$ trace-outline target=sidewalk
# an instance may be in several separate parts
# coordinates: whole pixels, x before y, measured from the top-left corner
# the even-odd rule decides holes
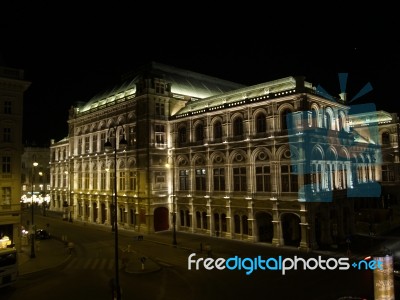
[[[31,258],[31,245],[23,245],[19,254],[19,272],[20,276],[26,276],[31,274],[61,267],[68,263],[71,256],[68,252],[63,242],[54,238],[44,240],[40,240],[36,241],[36,247],[34,252],[35,256],[34,258]]]

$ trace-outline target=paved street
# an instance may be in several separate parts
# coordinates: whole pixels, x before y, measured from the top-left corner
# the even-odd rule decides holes
[[[144,234],[142,241],[137,240],[137,233],[120,228],[119,232],[120,264],[120,278],[125,297],[140,299],[179,299],[184,294],[186,299],[220,299],[217,295],[218,290],[225,289],[224,294],[232,299],[240,299],[247,296],[245,286],[249,286],[253,292],[265,290],[267,284],[269,292],[280,295],[277,299],[292,299],[290,295],[297,295],[296,299],[320,299],[335,300],[333,297],[353,293],[367,297],[373,295],[372,272],[349,271],[345,272],[293,271],[284,276],[275,272],[256,271],[247,276],[244,271],[231,272],[214,270],[189,271],[187,266],[188,256],[196,252],[196,258],[207,257],[206,249],[209,244],[212,258],[237,256],[241,257],[274,256],[292,257],[296,255],[304,257],[327,256],[342,257],[346,255],[346,245],[336,249],[303,253],[289,247],[274,247],[264,244],[242,242],[177,232],[178,247],[172,247],[172,232],[164,232],[148,235]],[[20,256],[21,268],[21,281],[17,284],[18,289],[8,289],[9,299],[22,299],[18,297],[36,294],[44,300],[42,288],[46,288],[50,284],[56,285],[61,280],[67,285],[45,293],[50,297],[62,292],[58,299],[69,299],[74,293],[74,299],[88,299],[88,295],[97,299],[109,299],[105,294],[109,295],[110,291],[109,283],[115,274],[113,247],[114,236],[108,227],[65,222],[56,214],[49,213],[47,217],[36,215],[37,226],[45,226],[48,222],[54,239],[41,241],[34,260],[29,258],[30,247],[25,245]],[[355,260],[373,252],[369,248],[380,249],[382,244],[379,238],[358,236],[353,238],[351,245],[351,259]],[[71,256],[62,239],[73,240],[77,246]],[[332,290],[329,297],[321,298],[321,293],[325,295],[327,290]],[[336,282],[335,287],[331,286],[330,281]],[[140,259],[146,257],[143,264]]]

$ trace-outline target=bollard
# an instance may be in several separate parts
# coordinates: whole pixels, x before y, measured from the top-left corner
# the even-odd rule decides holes
[[[72,252],[74,248],[74,243],[72,242],[68,242],[68,248],[69,254],[72,254]]]
[[[145,269],[144,262],[145,264],[146,258],[147,257],[141,257],[140,259],[142,266],[142,271]]]

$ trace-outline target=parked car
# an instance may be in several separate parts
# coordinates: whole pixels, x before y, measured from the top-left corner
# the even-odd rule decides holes
[[[35,238],[40,240],[49,239],[50,239],[51,236],[49,232],[43,229],[37,229],[36,231]]]

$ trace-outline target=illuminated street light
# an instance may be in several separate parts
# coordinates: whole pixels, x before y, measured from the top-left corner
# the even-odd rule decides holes
[[[113,291],[115,299],[120,300],[121,298],[121,292],[119,280],[119,272],[118,241],[118,231],[117,208],[117,148],[117,128],[121,126],[123,134],[121,139],[119,142],[119,149],[125,150],[127,146],[127,142],[125,138],[125,133],[123,125],[117,125],[115,126],[111,126],[109,127],[107,139],[104,145],[106,151],[114,150],[114,158],[114,201],[112,209],[113,216],[112,221],[114,225],[114,233],[115,241],[114,245],[115,257],[115,281],[113,287]],[[110,133],[113,129],[115,137],[114,145],[111,144],[110,139]]]
[[[35,252],[35,235],[34,216],[34,203],[33,199],[34,193],[34,181],[35,167],[39,166],[37,162],[33,162],[31,185],[32,185],[31,200],[31,251],[30,258],[34,258],[36,257]]]

